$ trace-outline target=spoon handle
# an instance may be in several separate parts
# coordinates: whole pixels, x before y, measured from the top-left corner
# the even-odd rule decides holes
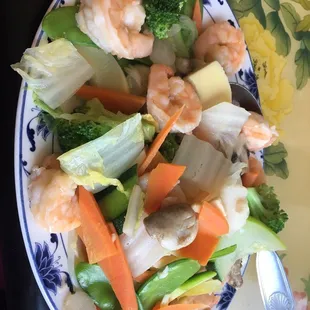
[[[275,252],[269,251],[259,251],[256,256],[256,266],[261,295],[264,303],[265,310],[294,310],[294,300],[292,292],[283,266],[281,261],[279,257]]]

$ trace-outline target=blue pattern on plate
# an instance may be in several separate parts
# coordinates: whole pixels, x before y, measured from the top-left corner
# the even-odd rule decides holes
[[[231,302],[233,298],[236,291],[236,289],[231,286],[227,284],[225,284],[220,294],[221,298],[216,307],[216,309],[222,310],[226,310]]]
[[[40,276],[42,279],[45,286],[56,295],[57,291],[57,287],[61,287],[61,270],[58,268],[57,263],[54,259],[54,253],[50,252],[48,244],[44,240],[43,246],[36,242],[35,245],[35,259],[38,269]]]
[[[212,6],[211,5],[211,4],[210,0],[203,0],[203,4],[206,5]]]
[[[67,272],[61,270],[62,265],[59,265],[60,255],[55,261],[55,254],[58,248],[59,243],[57,234],[52,233],[50,236],[50,242],[55,244],[55,248],[52,254],[48,245],[44,240],[43,245],[37,242],[35,244],[35,261],[41,278],[46,288],[52,292],[56,295],[57,293],[57,287],[62,287],[62,279],[61,274],[65,274],[65,279],[64,281],[72,294],[74,291],[72,282],[70,276]]]
[[[241,80],[245,82],[251,92],[258,101],[259,99],[258,88],[255,74],[251,68],[247,69],[249,70],[244,70],[243,72],[242,68],[238,73],[239,76]]]
[[[31,144],[30,151],[33,152],[36,150],[35,135],[36,134],[37,136],[41,135],[41,136],[45,142],[48,136],[49,136],[50,132],[45,122],[44,121],[42,113],[43,113],[40,109],[36,108],[32,108],[31,111],[39,111],[39,113],[31,119],[30,120],[27,125],[26,130],[27,136],[30,143]],[[35,128],[35,129],[31,127],[33,120],[37,120],[37,124]]]

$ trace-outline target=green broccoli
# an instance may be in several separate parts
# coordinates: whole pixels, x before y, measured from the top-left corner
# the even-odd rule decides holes
[[[79,121],[77,120],[69,121],[65,119],[57,118],[59,119],[54,119],[54,124],[55,132],[58,138],[58,142],[60,147],[63,152],[66,152],[77,147],[94,139],[98,138],[113,128],[109,126],[103,123],[104,124],[97,123],[93,121]]]
[[[177,135],[173,133],[170,133],[165,140],[160,148],[160,152],[163,156],[168,162],[172,162],[177,150],[178,150],[180,142],[179,144],[178,142]]]
[[[261,221],[270,228],[276,233],[280,232],[284,227],[285,223],[288,219],[288,215],[284,210],[280,209],[280,203],[275,193],[274,192],[274,188],[265,184],[263,184],[257,187],[248,188],[247,198],[251,216],[252,216]]]
[[[157,38],[162,39],[168,38],[168,32],[173,24],[177,24],[179,21],[180,15],[184,5],[186,4],[187,0],[148,0],[144,1],[144,5],[146,13],[146,24],[149,29]]]

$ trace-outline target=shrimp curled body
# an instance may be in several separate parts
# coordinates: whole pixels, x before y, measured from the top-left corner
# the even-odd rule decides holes
[[[57,168],[57,163],[53,163],[49,160],[45,160],[42,167],[35,166],[32,170],[30,177],[30,183],[28,187],[28,191],[31,207],[31,211],[37,223],[49,232],[64,232],[72,230],[79,226],[80,226],[80,221],[78,200],[76,194],[75,194],[77,186],[68,175],[63,172],[60,168]]]
[[[241,67],[244,61],[246,53],[246,46],[243,33],[240,29],[237,29],[230,25],[227,21],[216,23],[206,28],[206,29],[199,37],[196,41],[194,47],[194,52],[197,59],[204,60],[207,62],[218,61],[224,69],[227,75],[230,76],[238,71]]]
[[[141,4],[141,0],[82,0],[80,9],[76,16],[77,22],[81,31],[88,35],[96,44],[106,52],[119,57],[128,59],[141,58],[151,55],[154,38],[151,33],[140,33],[143,24],[145,19],[145,10]]]
[[[159,64],[154,64],[151,68],[149,78],[147,98],[147,107],[148,111],[156,120],[158,122],[161,129],[163,128],[171,116],[175,113],[184,105],[184,109],[181,115],[171,130],[172,132],[191,133],[192,130],[197,127],[201,120],[202,108],[199,98],[191,84],[183,80],[179,77],[174,77],[174,72],[170,67]]]

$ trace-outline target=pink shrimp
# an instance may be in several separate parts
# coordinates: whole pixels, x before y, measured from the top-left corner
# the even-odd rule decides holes
[[[151,55],[154,39],[152,33],[140,33],[143,24],[145,19],[145,12],[140,0],[82,0],[80,10],[76,17],[80,29],[85,33],[101,48],[106,52],[119,57],[128,59],[141,58]]]
[[[173,132],[190,133],[193,129],[197,127],[201,120],[202,108],[199,98],[191,84],[183,80],[179,77],[174,77],[174,72],[170,67],[159,64],[154,64],[151,68],[149,78],[147,98],[147,107],[148,111],[156,120],[159,124],[159,128],[163,128],[166,123],[169,119],[181,106],[185,105],[183,112],[171,131]]]
[[[250,151],[258,151],[263,149],[269,146],[277,139],[279,135],[276,130],[275,126],[270,127],[267,121],[260,115],[252,111],[251,114],[246,122],[243,127],[241,132],[245,135],[247,147]]]
[[[206,28],[206,29],[197,39],[194,46],[194,52],[197,59],[204,60],[207,62],[218,61],[224,69],[227,75],[230,76],[238,71],[241,67],[244,61],[246,53],[246,46],[243,33],[240,29],[237,29],[232,26],[226,21],[222,22],[216,23]]]
[[[59,167],[55,156],[50,156],[43,161],[43,166],[39,167],[35,166],[32,170],[30,177],[30,183],[28,187],[29,198],[31,206],[31,211],[35,219],[39,225],[50,232],[66,232],[74,229],[80,225],[79,208],[76,193],[75,194],[77,186],[68,175],[63,172]]]

